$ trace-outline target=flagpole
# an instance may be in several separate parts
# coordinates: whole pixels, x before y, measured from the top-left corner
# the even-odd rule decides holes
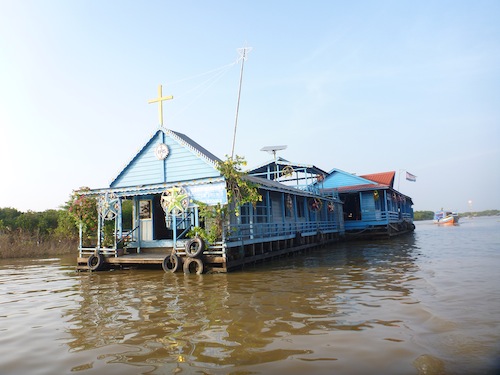
[[[406,170],[402,169],[401,169],[399,170],[398,183],[398,189],[396,190],[400,191],[400,181],[401,173]]]
[[[241,65],[238,94],[235,121],[233,139],[231,155],[231,159],[233,159],[235,146],[236,135],[238,119],[239,107],[240,103],[241,91],[243,75],[244,63],[247,58],[247,53],[253,48],[249,47],[239,48],[238,50],[240,54],[241,64]]]

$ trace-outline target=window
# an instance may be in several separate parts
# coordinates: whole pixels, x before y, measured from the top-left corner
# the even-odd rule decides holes
[[[301,218],[304,217],[304,198],[302,197],[296,197],[296,201],[297,217]]]
[[[149,200],[141,200],[139,203],[139,213],[140,219],[151,219],[151,201]]]
[[[249,204],[251,203],[247,203],[240,207],[240,216],[241,224],[249,224],[250,222],[250,217],[252,210],[252,206]]]
[[[291,195],[289,194],[285,194],[285,217],[286,217],[290,218],[294,216],[294,208],[293,199]]]
[[[263,193],[265,194],[262,194],[262,201],[257,202],[255,212],[255,222],[260,223],[266,223],[268,220],[268,208],[270,211],[270,207],[267,206],[267,194]]]

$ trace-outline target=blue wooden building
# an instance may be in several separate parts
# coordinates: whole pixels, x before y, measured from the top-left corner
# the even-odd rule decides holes
[[[201,219],[200,207],[220,207],[228,204],[225,179],[216,167],[221,160],[186,135],[161,126],[111,183],[108,188],[90,190],[87,194],[97,198],[99,224],[93,242],[87,243],[81,229],[78,262],[80,269],[98,270],[107,267],[133,267],[145,264],[161,264],[167,272],[182,269],[187,273],[212,271],[223,272],[249,264],[339,239],[344,233],[342,204],[337,194],[322,195],[316,185],[319,176],[324,179],[325,172],[315,167],[285,162],[272,162],[253,170],[245,178],[257,185],[262,200],[254,206],[250,204],[243,205],[236,214],[232,213],[222,219],[221,237],[212,242],[188,236],[195,228],[207,229],[213,222]],[[126,200],[132,205],[131,227],[125,228],[122,206]],[[112,225],[112,240],[105,237]]]
[[[327,173],[316,166],[290,162],[282,158],[275,159],[248,171],[249,175],[253,177],[253,181],[259,181],[260,186],[264,184],[263,180],[267,181],[266,184],[275,186],[283,190],[281,194],[277,196],[273,206],[281,210],[276,216],[285,222],[292,223],[303,236],[320,236],[324,239],[336,239],[344,234],[343,205],[337,193],[333,192],[326,196],[318,189],[318,181],[323,180]],[[284,211],[284,215],[279,213]]]
[[[413,203],[411,198],[394,189],[395,171],[358,176],[338,169],[332,169],[326,176],[324,180],[317,184],[320,193],[329,196],[338,196],[343,203],[344,222],[346,235],[353,237],[376,237],[397,235],[413,231],[415,227],[413,223]]]

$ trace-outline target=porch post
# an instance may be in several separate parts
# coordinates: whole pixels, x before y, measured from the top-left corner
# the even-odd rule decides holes
[[[83,224],[80,220],[79,227],[79,254],[80,258],[82,256],[83,240]]]
[[[100,249],[101,247],[101,216],[99,212],[98,214],[98,220],[97,237],[97,249]]]
[[[117,232],[115,238],[115,247],[116,249],[117,236],[121,241],[123,234],[123,226],[122,207],[122,200],[120,197],[118,201],[119,203],[118,211],[115,221],[116,219],[116,224]]]
[[[292,204],[293,210],[294,226],[295,226],[294,230],[297,231],[297,223],[298,219],[297,210],[297,197],[294,193],[293,198],[293,206]]]
[[[389,221],[389,218],[390,214],[389,210],[390,210],[387,194],[388,190],[384,190],[384,200],[386,208],[385,207],[386,216],[386,222],[388,225]]]
[[[134,210],[134,214],[135,228],[137,228],[137,243],[138,241],[137,253],[140,253],[141,249],[141,241],[142,243],[141,236],[140,214],[139,199],[136,195],[134,198],[134,206],[133,204]]]
[[[199,210],[198,206],[194,206],[194,226],[197,227],[199,226]]]
[[[172,217],[173,235],[173,245],[174,251],[176,247],[177,235],[177,228],[176,219],[176,215],[173,210],[171,213]]]

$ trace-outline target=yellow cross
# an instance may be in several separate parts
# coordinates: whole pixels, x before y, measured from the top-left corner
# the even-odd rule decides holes
[[[149,100],[148,102],[149,104],[153,103],[158,102],[159,116],[160,127],[161,126],[163,126],[163,101],[173,99],[173,96],[167,96],[163,97],[162,94],[162,85],[159,85],[158,90],[158,98]]]

